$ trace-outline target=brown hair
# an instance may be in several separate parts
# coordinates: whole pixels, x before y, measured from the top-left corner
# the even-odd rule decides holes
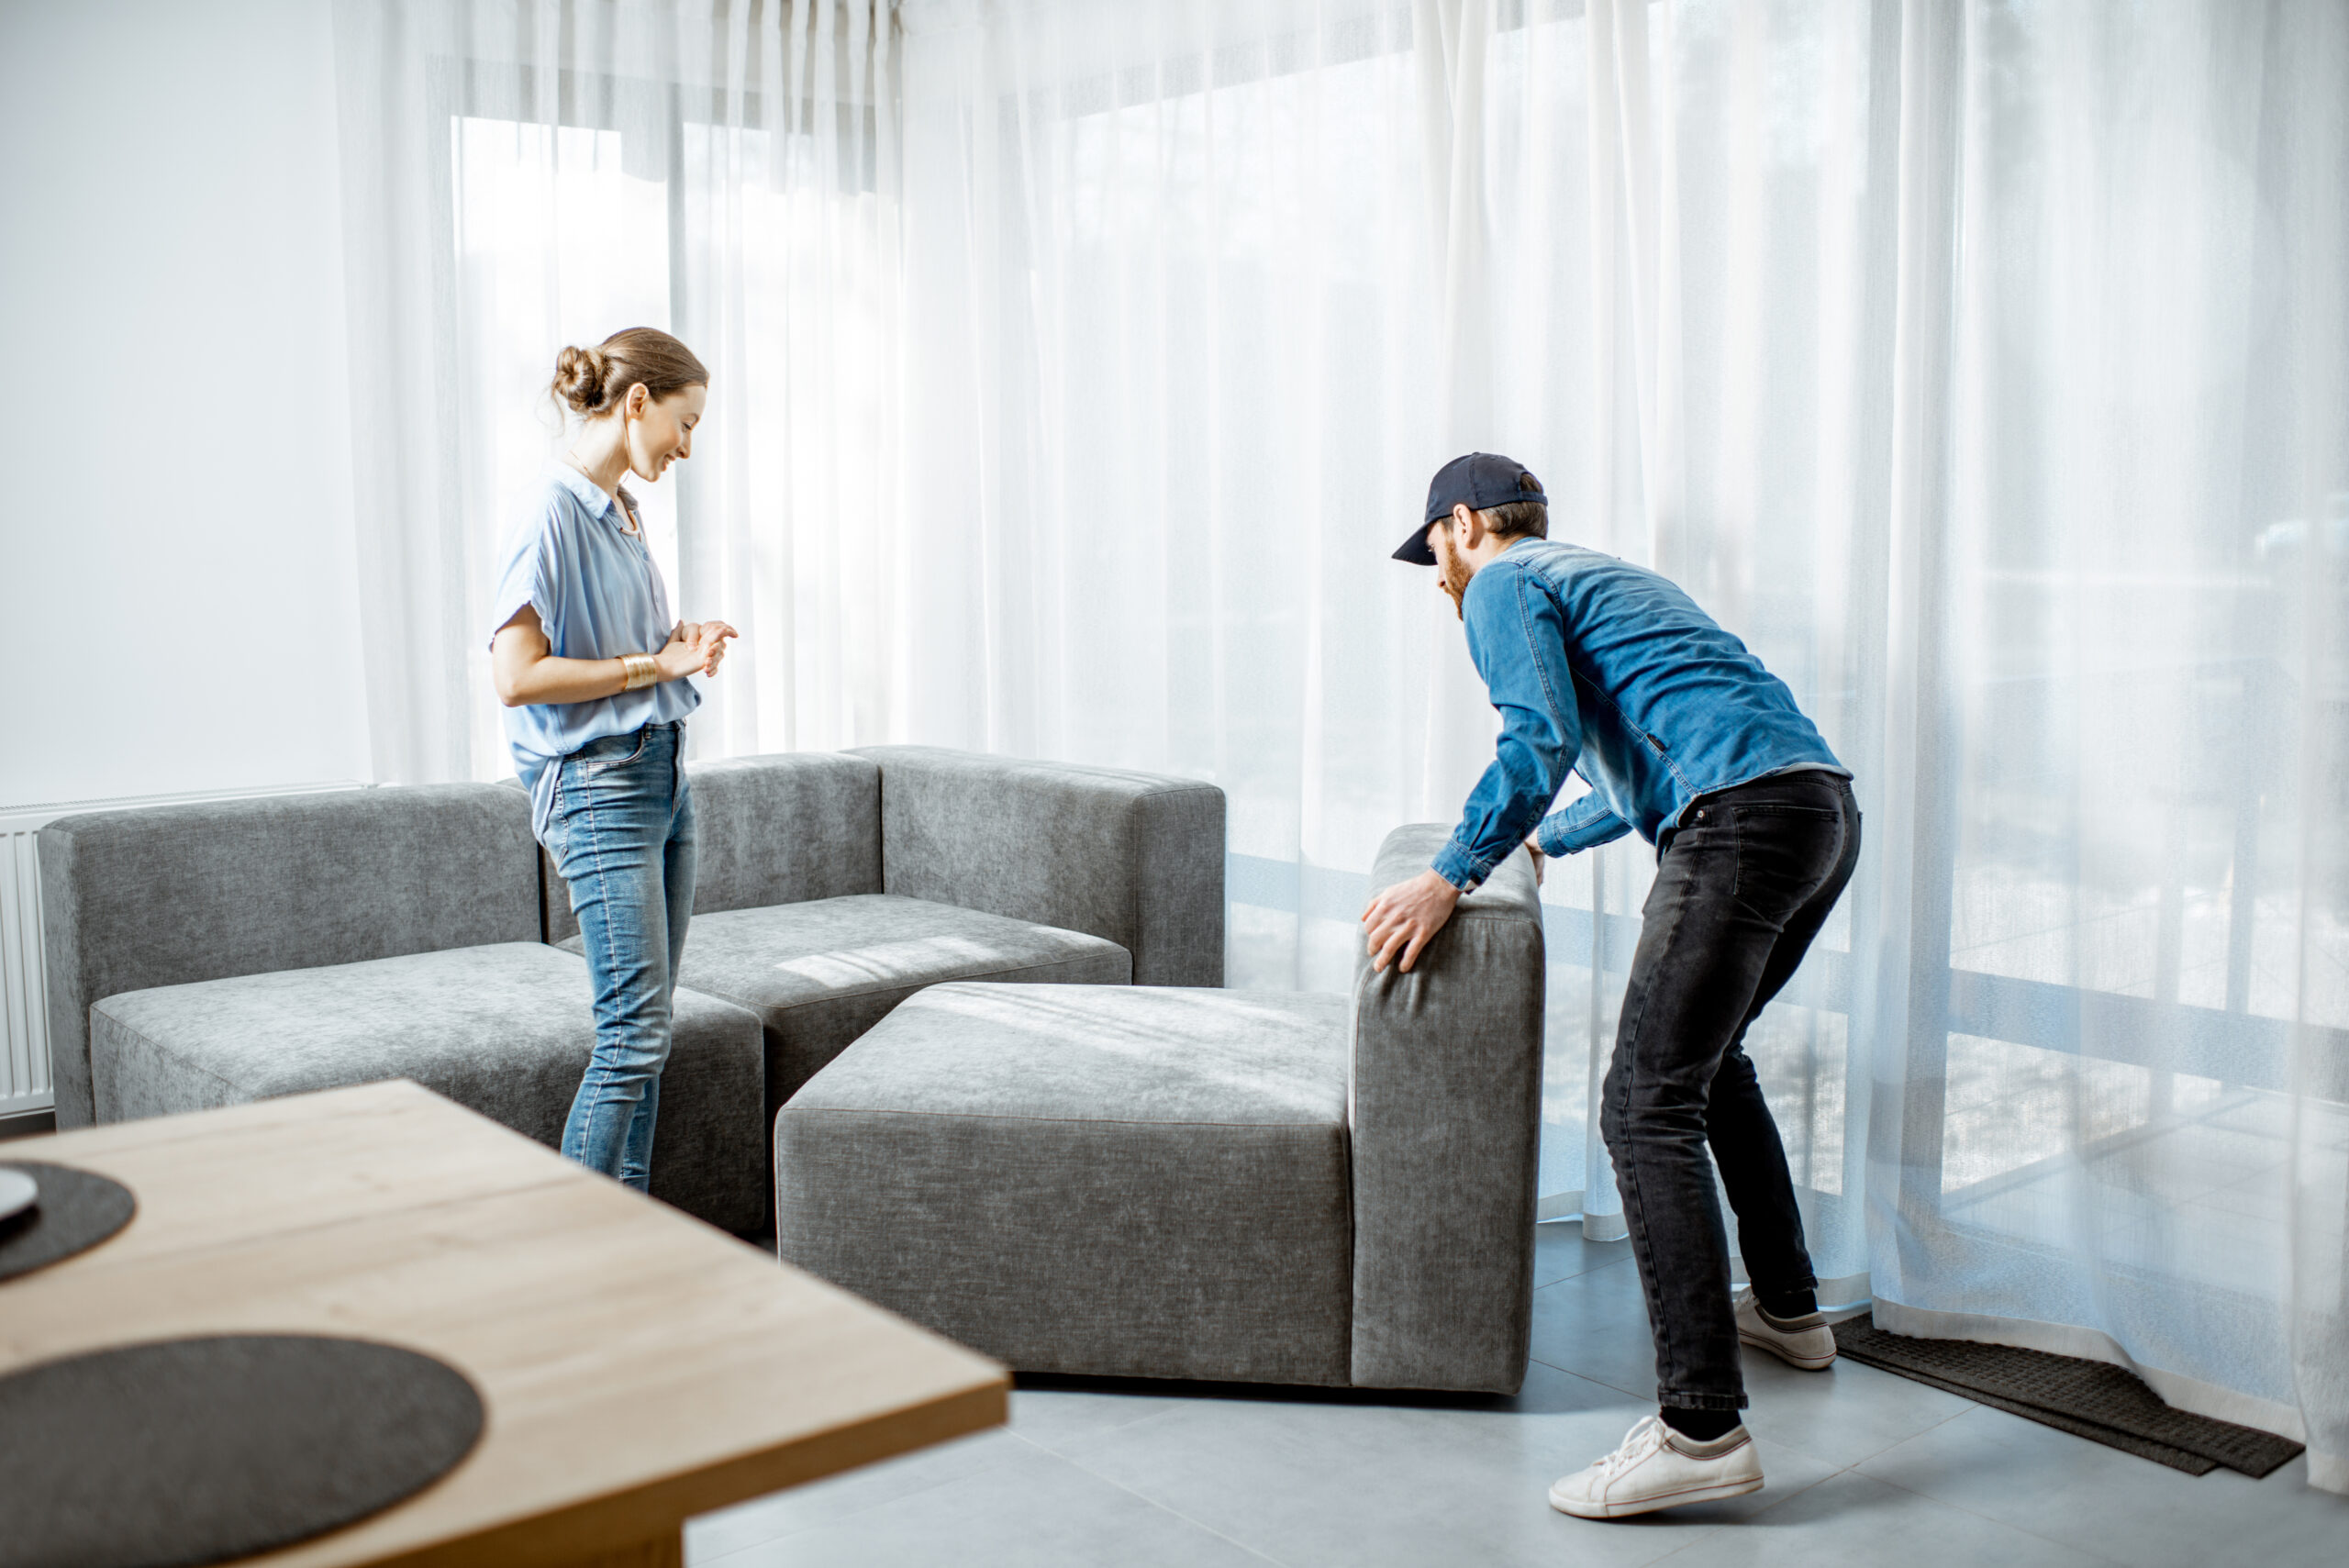
[[[642,384],[654,400],[688,386],[708,384],[707,369],[680,340],[666,332],[649,328],[630,328],[615,333],[596,348],[564,347],[560,353],[549,393],[560,404],[583,416],[601,415],[616,406],[634,384]]]
[[[1484,509],[1480,514],[1487,529],[1497,537],[1530,537],[1546,539],[1547,528],[1546,503],[1540,500],[1520,500]],[[1531,473],[1520,473],[1518,481],[1519,490],[1540,494],[1543,487]]]

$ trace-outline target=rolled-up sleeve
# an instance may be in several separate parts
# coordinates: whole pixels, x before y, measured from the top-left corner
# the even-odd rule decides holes
[[[1470,651],[1503,723],[1494,759],[1469,797],[1461,822],[1432,864],[1438,873],[1463,890],[1477,885],[1535,829],[1581,752],[1581,735],[1562,613],[1533,573],[1505,561],[1483,569],[1471,584],[1464,608]]]
[[[562,648],[555,595],[557,521],[551,513],[535,518],[510,535],[490,615],[488,639],[494,648],[495,637],[526,605],[535,609],[551,647]]]
[[[1544,854],[1561,857],[1602,845],[1631,832],[1631,826],[1609,809],[1603,799],[1595,793],[1585,795],[1542,819],[1535,835]]]

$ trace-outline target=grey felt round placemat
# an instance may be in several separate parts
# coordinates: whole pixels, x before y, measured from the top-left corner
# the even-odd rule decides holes
[[[349,1524],[412,1496],[453,1468],[472,1449],[483,1429],[483,1403],[465,1376],[429,1356],[376,1341],[299,1335],[238,1335],[143,1342],[39,1363],[0,1377],[0,1470],[10,1499],[0,1520],[0,1568],[73,1563],[78,1568],[188,1568],[268,1551]]]
[[[41,1162],[0,1160],[0,1166],[23,1172],[33,1179],[40,1191],[34,1207],[0,1221],[0,1282],[28,1273],[94,1247],[125,1228],[136,1211],[136,1199],[128,1188],[107,1177],[87,1171]]]

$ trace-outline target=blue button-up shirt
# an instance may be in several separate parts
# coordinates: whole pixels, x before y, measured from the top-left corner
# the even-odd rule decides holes
[[[1814,768],[1848,775],[1783,684],[1673,584],[1653,573],[1577,545],[1528,539],[1477,571],[1464,595],[1464,615],[1470,651],[1503,722],[1496,757],[1471,795],[1456,832],[1435,859],[1433,869],[1457,887],[1474,887],[1537,828],[1544,853],[1564,854],[1604,843],[1634,829],[1652,843],[1672,828],[1696,797],[1777,773]],[[1571,771],[1587,780],[1591,791],[1563,810],[1545,816]]]
[[[527,604],[535,608],[553,657],[598,660],[656,651],[667,642],[675,626],[660,574],[640,533],[630,533],[619,505],[587,477],[566,465],[556,465],[508,542],[492,610],[490,639]],[[681,720],[700,705],[700,693],[683,678],[584,702],[523,705],[505,709],[506,729],[518,774],[532,796],[534,829],[543,842],[551,813],[560,758],[596,740],[633,732],[647,724]]]

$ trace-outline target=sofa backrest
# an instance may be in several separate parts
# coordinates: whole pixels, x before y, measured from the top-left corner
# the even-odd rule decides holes
[[[879,746],[853,753],[880,764],[884,890],[1083,932],[1118,943],[1131,955],[1134,984],[1220,987],[1224,976],[1226,801],[1220,787],[1196,779],[916,746]]]
[[[462,784],[346,791],[92,813],[56,819],[39,833],[50,1036],[60,1127],[86,1126],[94,1118],[88,1056],[89,1006],[109,995],[150,987],[538,938],[541,917],[527,796],[486,784]]]
[[[882,892],[880,769],[868,759],[842,753],[782,753],[687,763],[697,844],[695,912],[701,914]],[[566,885],[549,858],[543,867],[547,941],[560,942],[577,933]]]
[[[1462,901],[1408,972],[1374,970],[1359,943],[1353,995],[1351,1106],[1354,1238],[1353,1380],[1356,1385],[1516,1391],[1530,1346],[1545,975],[1542,915],[1530,854],[1520,848]],[[1425,872],[1450,832],[1446,824],[1398,828],[1383,844],[1370,877],[1373,894]]]

